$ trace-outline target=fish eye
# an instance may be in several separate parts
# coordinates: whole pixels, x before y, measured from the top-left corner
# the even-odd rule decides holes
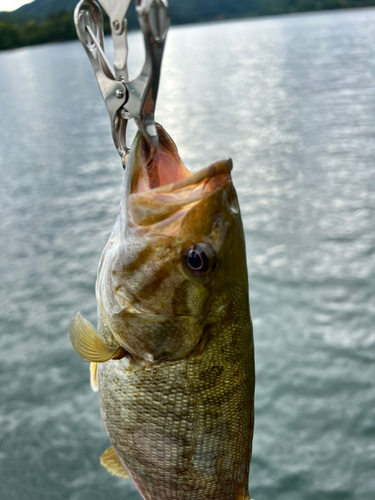
[[[209,245],[202,243],[190,245],[186,250],[184,256],[185,264],[188,268],[190,272],[196,276],[200,277],[205,275],[213,269],[215,263],[215,259],[213,249]]]

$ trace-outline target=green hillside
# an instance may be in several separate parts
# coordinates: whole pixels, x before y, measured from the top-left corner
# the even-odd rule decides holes
[[[75,7],[79,0],[34,0],[34,1],[19,8],[16,12],[22,13],[34,16],[42,17],[46,18],[49,14],[57,12],[64,10],[69,11],[73,11]]]
[[[235,1],[231,0],[169,0],[171,17],[177,17],[181,19],[189,19],[193,20],[214,18],[219,15],[242,15],[248,13],[254,12],[259,9],[257,8],[258,1],[262,2],[262,0],[239,0]],[[34,1],[21,7],[15,12],[38,17],[46,17],[52,13],[58,12],[62,10],[73,11],[77,3],[77,0],[34,0]],[[134,1],[130,8],[134,11]]]
[[[76,35],[72,18],[72,13],[78,0],[34,0],[33,2],[25,5],[13,12],[0,12],[0,50],[57,41],[75,39]],[[257,0],[216,0],[169,0],[171,24],[191,23],[211,20],[216,18],[237,17],[250,14],[255,15],[257,9],[256,4]],[[133,1],[130,7],[128,18],[128,29],[136,29],[138,25]],[[106,27],[108,33],[108,21]]]

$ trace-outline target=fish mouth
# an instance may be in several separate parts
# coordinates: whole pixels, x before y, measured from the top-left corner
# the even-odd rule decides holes
[[[222,159],[195,173],[187,169],[180,158],[177,148],[174,142],[161,125],[156,124],[159,138],[159,148],[156,157],[152,158],[150,149],[145,139],[139,134],[136,140],[133,152],[136,161],[130,162],[132,169],[129,173],[130,179],[128,186],[128,207],[133,224],[140,226],[147,226],[156,224],[173,216],[178,213],[181,215],[208,196],[215,190],[223,186],[231,180],[232,160],[228,158]]]
[[[232,161],[226,158],[194,173],[187,169],[181,160],[174,142],[161,126],[157,125],[160,149],[154,158],[145,139],[138,133],[127,161],[119,216],[106,250],[104,251],[98,274],[97,289],[102,316],[115,338],[124,349],[141,357],[153,352],[153,359],[160,359],[168,352],[168,359],[177,359],[198,343],[202,334],[201,325],[209,293],[215,283],[212,275],[204,277],[201,282],[186,269],[185,256],[186,249],[193,244],[211,245],[213,250],[218,252],[231,224],[233,208],[236,198],[231,179]],[[221,286],[221,279],[216,282]]]

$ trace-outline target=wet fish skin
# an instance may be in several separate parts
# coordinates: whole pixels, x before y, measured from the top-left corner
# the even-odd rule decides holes
[[[163,498],[199,499],[203,498],[221,500],[248,498],[247,491],[253,418],[251,400],[249,396],[253,389],[253,378],[248,372],[253,360],[248,344],[251,338],[246,311],[246,298],[239,289],[231,288],[214,303],[213,308],[221,309],[221,314],[212,314],[206,324],[211,339],[201,354],[199,351],[185,360],[156,364],[133,370],[127,370],[124,360],[99,365],[99,390],[103,419],[110,439],[142,495],[147,500]],[[232,321],[225,320],[230,308]]]
[[[108,351],[108,361],[98,363],[96,370],[102,416],[107,433],[117,455],[145,500],[233,500],[248,499],[248,479],[253,428],[254,364],[252,327],[249,309],[247,269],[242,223],[236,195],[230,176],[231,165],[229,161],[220,162],[193,176],[182,165],[173,142],[159,125],[162,155],[157,166],[151,165],[141,136],[136,139],[127,167],[120,214],[99,265],[97,285],[99,343]],[[208,252],[209,270],[201,276],[191,272],[186,262],[186,249],[197,244]],[[75,342],[75,331],[72,327],[71,340],[81,354]]]

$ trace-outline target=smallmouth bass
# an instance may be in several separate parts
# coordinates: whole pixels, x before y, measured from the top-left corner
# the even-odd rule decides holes
[[[102,464],[112,473],[122,476],[129,475],[145,500],[249,500],[248,481],[253,429],[254,361],[252,326],[249,308],[247,268],[243,229],[237,197],[231,179],[232,162],[228,159],[219,161],[197,173],[192,173],[183,165],[173,141],[159,124],[159,155],[152,161],[146,141],[138,132],[127,163],[119,214],[99,264],[96,292],[98,307],[98,331],[78,313],[71,322],[69,335],[74,348],[91,366],[92,386],[98,389],[102,418],[112,446],[101,457]]]

